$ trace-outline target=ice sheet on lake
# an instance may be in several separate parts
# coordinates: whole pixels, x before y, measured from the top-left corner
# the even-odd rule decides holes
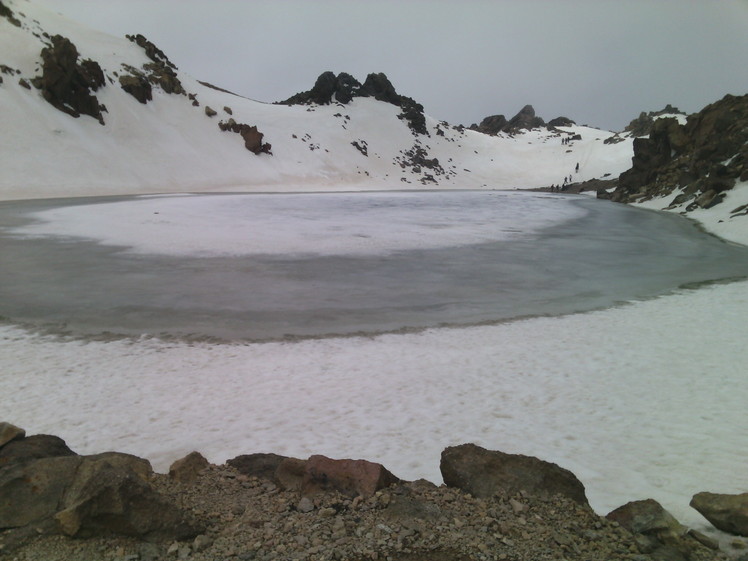
[[[147,254],[209,256],[264,254],[378,255],[408,250],[442,248],[482,243],[529,235],[541,229],[580,217],[586,212],[558,195],[553,206],[546,203],[549,196],[529,193],[441,192],[425,193],[383,192],[359,194],[353,193],[277,194],[147,197],[118,202],[70,206],[37,212],[34,217],[38,222],[14,229],[13,233],[26,236],[65,236],[92,239],[108,245],[128,247],[130,251]],[[479,197],[482,205],[472,202]]]

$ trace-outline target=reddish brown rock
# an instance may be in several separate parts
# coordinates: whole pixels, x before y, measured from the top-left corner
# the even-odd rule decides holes
[[[203,470],[209,466],[209,461],[198,452],[194,451],[171,464],[169,471],[169,476],[173,479],[180,482],[189,484],[195,481]]]
[[[363,460],[354,460],[348,459],[336,460],[320,455],[313,455],[305,463],[304,475],[301,488],[302,495],[307,496],[331,490],[335,490],[343,494],[354,497],[360,495],[368,498],[378,491],[400,481],[400,480],[380,464]]]

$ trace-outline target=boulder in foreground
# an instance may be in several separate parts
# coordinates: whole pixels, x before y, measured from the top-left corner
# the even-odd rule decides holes
[[[488,498],[498,495],[512,495],[522,492],[537,496],[561,495],[569,498],[580,504],[588,506],[584,486],[573,473],[555,464],[532,457],[487,450],[474,444],[464,444],[444,449],[441,456],[440,469],[446,485],[458,488],[480,498]]]
[[[148,461],[131,455],[112,452],[88,456],[77,455],[67,447],[62,439],[47,435],[38,435],[29,437],[17,436],[0,448],[0,529],[14,530],[23,533],[28,528],[39,528],[45,533],[61,533],[69,536],[84,537],[114,533],[135,536],[145,536],[166,539],[184,538],[198,533],[177,506],[154,489],[150,482],[153,472]]]
[[[690,505],[706,518],[710,523],[720,530],[742,536],[748,536],[748,493],[736,494],[718,494],[706,492],[702,492],[693,496]]]

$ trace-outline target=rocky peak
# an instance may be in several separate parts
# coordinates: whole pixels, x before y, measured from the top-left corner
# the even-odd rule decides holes
[[[524,129],[528,130],[546,125],[542,118],[536,116],[534,108],[530,105],[526,105],[511,119],[509,121],[506,126],[507,132],[512,132]]]
[[[491,135],[495,135],[501,132],[512,134],[519,132],[521,130],[529,130],[545,126],[545,121],[541,118],[536,116],[533,106],[528,104],[521,109],[516,115],[509,120],[503,115],[495,115],[484,118],[479,125],[472,124],[469,128],[476,131]],[[554,120],[564,119],[564,123],[568,122],[573,125],[573,121],[563,118],[559,118]],[[560,122],[557,126],[568,126]]]
[[[413,132],[417,134],[428,134],[425,124],[425,117],[423,113],[423,106],[411,98],[398,94],[390,81],[384,73],[370,73],[362,84],[349,74],[343,73],[336,75],[330,71],[326,71],[319,76],[311,90],[298,93],[285,100],[277,103],[288,105],[305,105],[310,104],[325,105],[335,102],[345,104],[349,103],[354,97],[372,97],[378,100],[395,105],[404,109],[399,117],[407,121]]]

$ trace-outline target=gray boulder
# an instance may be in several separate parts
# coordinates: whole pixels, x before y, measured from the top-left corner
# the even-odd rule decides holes
[[[64,440],[56,436],[50,435],[32,435],[32,436],[15,439],[8,443],[0,449],[0,467],[13,463],[28,461],[44,458],[64,456],[74,456],[77,454],[67,446]]]
[[[523,491],[529,494],[539,496],[562,495],[584,505],[588,505],[583,484],[571,472],[552,463],[528,456],[508,454],[498,451],[490,451],[473,444],[465,444],[458,446],[446,448],[441,455],[440,469],[446,485],[464,490],[479,498],[487,498],[497,495],[512,495]]]
[[[742,536],[748,536],[748,493],[738,494],[718,494],[706,492],[702,492],[693,496],[690,505],[706,518],[716,529]]]
[[[611,512],[606,516],[609,520],[613,520],[634,534],[641,534],[654,536],[660,541],[665,543],[671,538],[676,538],[685,534],[687,529],[683,526],[665,509],[654,499],[647,499],[627,503]]]
[[[634,539],[641,553],[649,555],[651,559],[662,560],[684,561],[693,559],[712,558],[713,553],[719,546],[715,541],[700,532],[689,530],[684,526],[656,501],[651,499],[630,502],[609,513],[606,518],[619,524],[634,535]]]
[[[31,524],[38,525],[66,535],[82,537],[111,533],[172,539],[191,537],[199,533],[186,519],[177,506],[168,501],[147,482],[153,471],[148,461],[130,455],[115,453],[108,453],[90,456],[60,456],[13,462],[0,468],[0,528],[22,528]]]

